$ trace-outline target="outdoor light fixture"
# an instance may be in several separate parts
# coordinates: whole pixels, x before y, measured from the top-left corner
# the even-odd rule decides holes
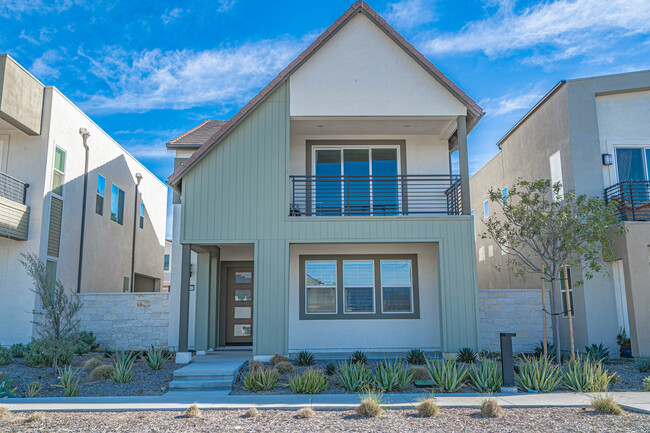
[[[603,165],[607,166],[611,166],[613,163],[613,157],[611,154],[607,153],[603,154],[602,153],[602,157]]]

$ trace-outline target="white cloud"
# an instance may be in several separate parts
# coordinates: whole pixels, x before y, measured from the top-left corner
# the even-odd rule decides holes
[[[54,12],[58,13],[69,9],[76,4],[81,3],[80,0],[6,0],[0,0],[0,16],[7,17],[19,17],[24,13],[29,14],[34,12],[43,13],[47,13]]]
[[[217,2],[219,6],[217,9],[218,12],[226,12],[233,8],[236,2],[236,0],[218,0],[218,2]]]
[[[176,20],[182,16],[185,11],[182,9],[177,7],[170,10],[169,9],[165,10],[165,11],[161,17],[161,21],[162,20],[164,24],[168,24]]]
[[[543,97],[544,92],[538,89],[534,89],[524,93],[519,92],[507,94],[496,98],[490,98],[482,100],[480,104],[484,107],[488,116],[498,116],[507,114],[515,111],[528,110]]]
[[[146,50],[139,52],[128,52],[119,48],[106,48],[99,57],[89,56],[80,50],[79,55],[90,60],[90,72],[105,81],[110,91],[103,94],[88,95],[82,106],[91,112],[141,112],[153,109],[184,109],[209,104],[228,106],[242,104],[248,101],[255,91],[264,85],[296,56],[306,43],[304,39],[283,38],[247,43],[241,46],[201,51],[184,50],[176,51]]]
[[[171,152],[167,150],[164,142],[155,142],[157,143],[145,144],[125,144],[124,146],[129,153],[136,158],[139,159],[149,160],[154,159],[169,159],[171,156]]]
[[[53,65],[63,58],[62,57],[57,50],[48,50],[42,54],[39,58],[36,59],[28,69],[35,76],[42,80],[49,78],[58,78],[60,75],[60,71]]]
[[[393,3],[389,3],[386,10],[383,15],[387,22],[392,25],[399,28],[408,29],[412,28],[434,21],[434,8],[431,0],[403,0]]]
[[[441,34],[422,42],[423,51],[433,54],[468,52],[482,52],[491,57],[510,55],[518,51],[530,49],[544,51],[531,59],[533,63],[565,59],[587,53],[594,49],[610,43],[614,39],[627,36],[650,33],[650,9],[647,0],[559,0],[551,2],[545,2],[517,11],[513,10],[513,2],[503,2],[496,13],[486,19],[471,22],[456,34]]]

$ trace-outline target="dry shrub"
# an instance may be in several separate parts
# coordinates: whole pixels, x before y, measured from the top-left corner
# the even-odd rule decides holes
[[[12,412],[8,409],[5,407],[0,407],[0,420],[4,420],[8,419],[12,416]]]
[[[505,415],[504,409],[500,407],[496,400],[492,398],[488,398],[483,401],[480,407],[481,414],[487,417],[494,418],[501,417]]]
[[[249,409],[242,415],[246,418],[255,418],[259,416],[259,411],[255,408],[254,407]]]
[[[189,406],[185,412],[185,417],[188,418],[197,418],[201,416],[201,412],[196,403],[195,403],[190,406]]]
[[[314,412],[315,413],[313,409],[309,407],[307,407],[300,409],[297,413],[297,417],[299,418],[306,419],[311,418],[314,416]]]
[[[264,367],[263,363],[259,361],[254,360],[250,360],[249,363],[249,371],[255,369],[260,369]]]
[[[418,366],[416,367],[410,367],[408,370],[409,373],[413,373],[413,380],[429,380],[432,378],[431,377],[427,369],[428,368]]]
[[[602,414],[613,415],[622,415],[624,411],[614,400],[611,396],[604,396],[600,395],[593,398],[590,406],[597,412]]]
[[[270,359],[269,363],[270,365],[275,366],[280,363],[288,362],[289,360],[287,356],[282,355],[278,353],[277,353]]]
[[[110,365],[99,365],[91,372],[90,377],[91,380],[105,380],[110,378],[113,373],[113,367]]]
[[[98,367],[103,365],[103,358],[101,357],[94,357],[90,359],[86,361],[85,361],[81,364],[82,368],[86,371],[92,371],[96,369]]]
[[[275,368],[279,373],[284,374],[289,374],[293,372],[294,371],[294,367],[293,366],[290,362],[286,361],[287,362],[280,362],[276,364],[275,363]]]
[[[35,412],[31,414],[30,415],[26,420],[26,422],[30,423],[35,422],[40,422],[44,420],[44,414],[39,412]]]
[[[369,417],[373,418],[379,416],[383,412],[383,408],[381,406],[381,399],[379,396],[369,395],[364,398],[361,403],[356,409],[356,414],[361,417]]]
[[[423,417],[431,417],[435,416],[440,412],[440,408],[437,406],[432,398],[427,398],[429,399],[421,400],[417,407],[416,406],[418,416]]]

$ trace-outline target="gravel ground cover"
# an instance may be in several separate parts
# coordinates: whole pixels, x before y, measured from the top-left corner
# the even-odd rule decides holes
[[[300,419],[295,411],[261,410],[256,418],[244,418],[244,411],[203,411],[198,418],[187,419],[181,412],[164,411],[138,412],[94,412],[72,413],[68,412],[44,413],[41,421],[27,422],[30,413],[14,413],[10,418],[0,421],[0,431],[7,432],[109,432],[121,431],[150,433],[171,431],[178,432],[341,432],[466,432],[612,432],[616,431],[635,432],[650,432],[650,415],[627,412],[620,416],[595,414],[591,409],[577,408],[543,408],[505,409],[505,417],[492,419],[481,416],[477,409],[465,408],[443,408],[435,418],[418,418],[413,410],[389,410],[377,418],[369,419],[358,418],[353,411],[315,411],[314,416],[308,419]]]
[[[618,377],[618,381],[614,383],[611,390],[614,391],[642,391],[644,390],[642,382],[645,377],[650,376],[650,373],[640,373],[636,365],[635,361],[631,360],[612,360],[604,366],[612,373],[616,373]]]
[[[85,371],[81,366],[82,362],[95,357],[102,357],[105,364],[110,365],[112,360],[105,358],[103,352],[75,355],[71,367],[80,369],[80,396],[127,396],[150,395],[160,395],[168,390],[168,384],[172,379],[173,371],[184,366],[184,364],[174,364],[173,357],[167,361],[163,369],[156,371],[149,370],[144,361],[140,358],[134,363],[132,372],[133,378],[131,382],[124,384],[114,384],[111,379],[99,380],[90,380],[90,371]],[[0,366],[0,371],[4,371],[10,374],[12,379],[19,381],[17,392],[17,397],[24,397],[29,384],[35,381],[40,382],[43,387],[38,397],[60,397],[64,395],[62,389],[54,386],[60,383],[58,378],[51,368],[29,366],[23,358],[14,358],[11,364]]]

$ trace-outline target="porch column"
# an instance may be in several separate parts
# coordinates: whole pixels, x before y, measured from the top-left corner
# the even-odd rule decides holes
[[[179,307],[180,311],[179,318],[179,329],[178,352],[188,352],[188,333],[189,311],[189,298],[191,249],[190,245],[182,245],[181,260],[181,274],[180,297],[180,303]]]
[[[461,179],[461,215],[471,215],[471,210],[468,160],[467,135],[466,116],[457,116],[457,135],[459,164],[459,168]]]

